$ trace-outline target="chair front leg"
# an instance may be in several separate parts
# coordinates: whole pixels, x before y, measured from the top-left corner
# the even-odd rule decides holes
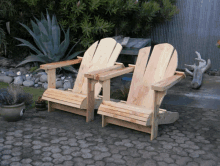
[[[94,110],[95,100],[94,96],[95,92],[94,94],[95,88],[95,84],[97,81],[92,80],[94,79],[89,79],[88,77],[88,81],[87,94],[87,109],[86,118],[86,122],[89,122],[94,119]]]
[[[54,67],[53,69],[49,69],[45,70],[48,76],[48,88],[56,88],[56,70]]]
[[[103,101],[110,101],[110,79],[109,79],[107,80],[106,80],[102,82],[100,83],[102,83],[103,91]],[[104,115],[102,115],[102,127],[105,127],[107,124],[106,120]]]
[[[47,79],[48,77],[48,88],[54,88],[55,90],[56,86],[56,69],[55,68],[53,69],[49,69],[45,70],[48,76]],[[55,110],[56,109],[52,108],[52,102],[50,101],[48,101],[48,112],[51,112]]]
[[[155,95],[154,106],[154,110],[152,114],[151,127],[151,140],[152,140],[157,137],[158,133],[158,122],[159,110],[161,99],[162,98],[163,98],[165,92],[163,91],[155,91]]]

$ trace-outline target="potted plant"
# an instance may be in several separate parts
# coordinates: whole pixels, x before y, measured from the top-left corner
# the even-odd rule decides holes
[[[23,115],[25,111],[25,108],[29,107],[33,102],[32,98],[34,97],[31,94],[27,93],[25,93],[21,87],[12,85],[9,85],[9,87],[0,89],[0,110],[1,114],[6,121],[16,121],[20,119]]]
[[[37,101],[35,101],[36,112],[37,111],[39,111],[46,110],[46,101],[42,100],[42,98],[43,97],[39,96]]]

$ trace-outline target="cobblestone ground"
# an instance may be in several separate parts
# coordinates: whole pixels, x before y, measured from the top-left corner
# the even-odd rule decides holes
[[[146,165],[147,166],[164,166],[168,165],[173,166],[220,166],[220,111],[216,110],[210,110],[181,107],[162,106],[170,110],[180,112],[180,119],[173,124],[159,126],[159,135],[154,141],[150,141],[150,134],[140,132],[113,125],[109,125],[104,128],[101,127],[101,117],[97,114],[94,121],[89,123],[85,123],[85,117],[80,116],[62,111],[58,111],[50,113],[44,111],[36,113],[33,110],[26,113],[24,118],[17,122],[5,122],[0,116],[0,165],[22,166],[29,165],[39,166],[62,165],[72,166],[73,165],[117,166],[121,165],[138,166]]]

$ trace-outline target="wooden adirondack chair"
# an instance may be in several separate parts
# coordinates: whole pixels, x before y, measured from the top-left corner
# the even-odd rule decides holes
[[[164,44],[160,44],[155,46],[149,59],[150,47],[142,48],[139,52],[137,60],[136,65],[129,65],[129,67],[101,73],[101,72],[93,76],[95,80],[99,80],[103,85],[103,100],[98,110],[98,114],[102,114],[102,126],[104,127],[109,123],[130,128],[144,132],[151,133],[151,140],[157,137],[158,127],[159,124],[166,124],[175,122],[179,117],[178,112],[170,112],[163,109],[158,109],[161,103],[163,98],[166,94],[167,89],[169,88],[185,77],[184,72],[177,72],[176,70],[178,62],[177,56],[177,52],[172,45],[166,43]],[[110,79],[117,76],[127,73],[131,72],[134,71],[129,93],[127,101],[116,102],[110,101]]]
[[[84,76],[85,73],[97,70],[106,71],[113,69],[121,68],[124,64],[116,63],[116,61],[123,47],[112,38],[103,38],[98,45],[98,41],[93,44],[89,47],[85,53],[83,58],[78,56],[78,59],[71,60],[60,62],[45,64],[40,66],[41,69],[45,69],[48,75],[48,88],[43,94],[42,99],[48,101],[48,111],[50,112],[54,110],[54,109],[58,109],[74,113],[81,115],[86,116],[86,123],[94,119],[94,107],[98,107],[103,99],[97,97],[101,90],[101,84],[94,80],[90,79],[86,79]],[[75,82],[74,88],[67,91],[63,91],[55,88],[56,78],[56,68],[76,64],[82,62]]]

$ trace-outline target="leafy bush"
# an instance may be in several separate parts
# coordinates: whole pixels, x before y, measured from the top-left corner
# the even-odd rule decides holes
[[[69,46],[70,41],[69,36],[69,28],[65,34],[65,32],[62,27],[62,30],[65,37],[62,42],[60,42],[61,38],[61,31],[56,19],[56,15],[53,15],[52,20],[50,17],[48,13],[47,11],[47,20],[42,13],[41,17],[41,21],[36,18],[35,17],[36,23],[35,22],[31,20],[33,31],[28,27],[24,24],[20,23],[31,35],[34,39],[35,43],[39,49],[38,49],[33,45],[29,42],[23,39],[17,38],[15,38],[23,43],[18,46],[26,46],[36,53],[36,55],[32,54],[29,56],[23,61],[16,66],[17,67],[25,64],[31,62],[35,62],[48,63],[62,61],[69,60],[74,58],[78,55],[84,51],[75,52],[74,54],[70,55],[70,54],[75,46],[75,45],[71,48],[67,55],[65,54]],[[77,73],[77,71],[71,66],[66,66],[62,68],[68,71]]]
[[[79,35],[83,37],[81,43],[84,47],[87,47],[96,40],[108,36],[121,35],[133,37],[146,37],[148,36],[153,25],[159,22],[170,20],[178,11],[175,5],[174,6],[175,0],[119,0],[79,0],[70,0],[72,1],[61,0],[60,5],[60,12],[61,14],[60,19],[60,23],[64,26],[70,26],[71,30]]]
[[[175,5],[175,0],[102,0],[62,0],[58,1],[50,0],[22,0],[18,1],[12,0],[0,0],[11,2],[13,5],[16,13],[12,16],[7,15],[3,19],[10,21],[11,31],[10,35],[6,34],[6,40],[8,44],[8,52],[16,58],[23,60],[29,53],[28,47],[15,47],[19,42],[12,37],[22,38],[33,44],[34,40],[26,31],[26,29],[22,28],[18,23],[18,21],[30,27],[31,25],[30,20],[34,17],[40,19],[41,11],[46,15],[45,8],[47,8],[49,13],[54,13],[62,26],[63,26],[66,31],[69,26],[70,30],[70,43],[75,44],[81,37],[81,42],[75,49],[76,51],[87,48],[92,43],[104,37],[110,36],[121,35],[133,37],[149,37],[150,31],[157,23],[169,20],[178,12]]]
[[[9,87],[8,88],[4,88],[0,89],[0,106],[4,105],[8,105],[21,104],[23,102],[28,106],[32,104],[33,100],[32,101],[33,96],[31,94],[27,93],[25,93],[21,87],[17,86],[9,85]]]
[[[10,28],[9,24],[10,25],[7,19],[4,18],[7,16],[12,16],[14,14],[15,10],[13,5],[11,1],[9,0],[1,0],[0,3],[0,55],[1,53],[6,54],[6,44],[7,44],[6,40],[6,36],[5,36],[6,34],[5,29],[7,29],[9,33],[10,32]],[[4,29],[3,27],[4,25]]]

